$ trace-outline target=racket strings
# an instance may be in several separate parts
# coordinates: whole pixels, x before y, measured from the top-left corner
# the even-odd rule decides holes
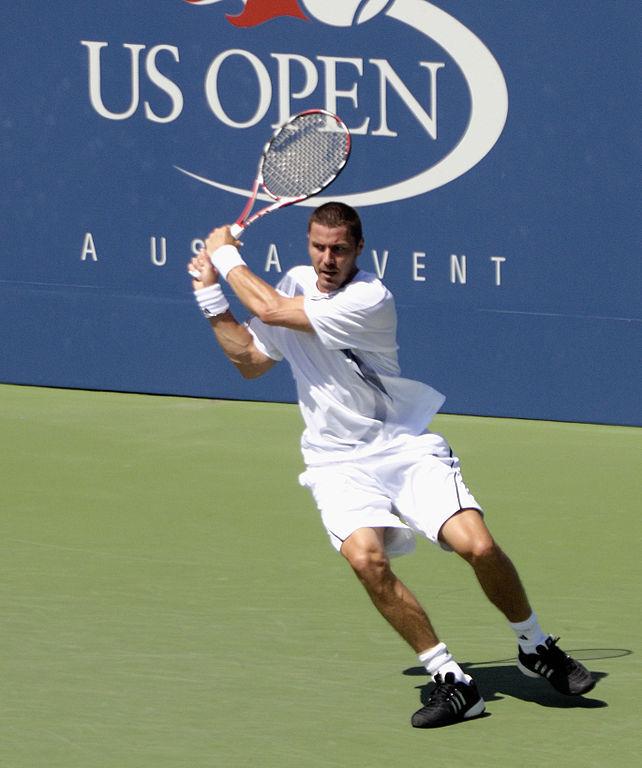
[[[263,185],[272,196],[279,198],[310,196],[324,188],[339,172],[347,160],[350,139],[348,135],[333,118],[322,114],[314,114],[299,116],[284,127],[274,138],[266,150],[262,166]]]

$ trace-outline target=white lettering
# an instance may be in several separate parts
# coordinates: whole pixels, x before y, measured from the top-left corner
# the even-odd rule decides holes
[[[337,107],[337,98],[344,98],[350,99],[354,106],[358,108],[357,84],[353,83],[351,90],[338,90],[337,85],[337,64],[348,64],[356,68],[359,76],[363,75],[363,59],[336,57],[318,56],[317,58],[324,63],[326,80],[325,83],[325,99],[326,109],[336,114],[342,113]],[[368,116],[359,128],[350,128],[351,133],[356,134],[366,134],[368,129],[370,119]]]
[[[430,271],[430,282],[441,276],[450,283],[468,284],[468,255],[451,253],[447,264],[445,254],[438,260],[439,273],[435,279],[435,270]],[[155,266],[165,266],[167,262],[167,237],[150,236],[150,262]],[[413,251],[411,255],[412,282],[429,282],[426,274],[428,253],[421,251]],[[269,243],[264,265],[264,272],[281,274],[283,270],[277,243]],[[390,259],[390,251],[386,249],[371,249],[374,271],[379,279],[384,279]],[[88,232],[84,234],[80,260],[98,262],[98,253],[92,233]],[[488,258],[494,265],[494,284],[502,287],[502,265],[507,261],[506,257],[493,256]],[[196,238],[190,241],[189,251],[196,256],[204,246],[203,238]],[[401,263],[396,257],[392,262],[398,269]],[[472,277],[479,277],[479,270],[472,269]]]
[[[426,254],[422,252],[413,252],[412,256],[413,260],[413,281],[417,282],[422,281],[426,281],[426,277],[424,275],[420,275],[419,271],[425,269],[425,264],[419,261],[425,259]]]
[[[157,266],[164,266],[167,260],[166,245],[166,237],[160,237],[160,253],[157,252],[157,238],[153,235],[150,239],[150,244],[151,248],[150,253],[152,263]]]
[[[318,83],[318,73],[315,65],[311,60],[301,55],[274,53],[270,55],[278,62],[278,122],[272,127],[276,127],[286,121],[292,115],[290,99],[303,99],[312,94]],[[296,62],[302,66],[305,78],[303,86],[297,93],[291,90],[290,62]]]
[[[205,95],[211,111],[223,124],[236,129],[245,129],[256,125],[266,116],[273,99],[273,84],[266,65],[252,52],[242,49],[228,49],[218,54],[211,63],[205,76]],[[372,136],[397,137],[398,133],[389,126],[388,91],[393,90],[432,139],[437,139],[437,73],[446,63],[419,61],[419,66],[429,71],[429,107],[427,111],[386,59],[373,58],[367,61],[376,68],[379,84],[378,127],[370,132]],[[278,120],[273,127],[284,122],[292,113],[292,101],[309,98],[319,86],[320,75],[316,64],[305,56],[293,53],[270,53],[277,64],[275,83],[277,91]],[[111,120],[126,120],[136,113],[140,100],[140,56],[146,45],[126,43],[122,47],[129,51],[130,67],[130,89],[129,106],[121,112],[105,106],[102,90],[102,49],[108,46],[107,41],[80,41],[88,49],[89,95],[91,105],[101,117]],[[355,110],[359,109],[359,84],[364,78],[364,59],[355,57],[317,56],[324,73],[324,95],[325,109],[342,114],[340,100],[347,100]],[[146,119],[158,123],[171,123],[180,116],[184,107],[184,98],[179,86],[158,68],[157,59],[161,50],[169,53],[175,62],[180,63],[180,51],[175,45],[159,44],[149,50],[145,59],[145,73],[150,82],[170,98],[170,107],[166,114],[161,114],[146,100],[143,105]],[[248,64],[257,85],[256,106],[252,114],[243,119],[230,115],[231,109],[222,103],[221,80],[225,76],[227,86],[234,83],[231,78],[245,77]],[[351,133],[365,135],[370,131],[371,117],[366,115],[360,124],[351,128]],[[342,86],[338,80],[346,81],[346,68],[351,68],[356,74]],[[238,86],[247,90],[247,84]]]
[[[267,69],[258,57],[252,53],[239,49],[230,49],[219,54],[213,61],[206,74],[205,87],[207,101],[214,115],[224,124],[234,128],[246,128],[254,126],[264,117],[270,105],[272,94],[272,86]],[[244,122],[238,122],[229,117],[223,108],[219,96],[218,80],[222,64],[232,57],[239,57],[249,62],[256,76],[259,89],[259,97],[257,107],[254,115]],[[236,70],[239,64],[234,64]]]
[[[389,254],[388,250],[383,251],[382,257],[380,262],[379,256],[377,251],[373,249],[372,254],[376,273],[379,279],[382,279],[384,276],[388,260]]]
[[[94,109],[101,117],[112,120],[124,120],[132,117],[138,108],[140,97],[140,54],[146,47],[141,44],[122,44],[130,53],[130,88],[131,94],[129,107],[121,112],[110,111],[105,105],[102,94],[101,50],[109,43],[96,41],[80,41],[88,50],[89,90],[90,101]],[[172,104],[170,112],[164,117],[159,116],[152,111],[149,102],[145,101],[145,115],[148,120],[160,123],[167,123],[176,119],[183,110],[183,96],[179,87],[159,71],[156,65],[156,58],[159,51],[164,50],[169,51],[178,63],[180,54],[175,46],[165,45],[157,45],[149,51],[145,61],[146,72],[151,82],[170,97]]]
[[[453,283],[458,282],[461,284],[466,284],[467,280],[466,275],[466,255],[462,255],[458,258],[456,254],[451,254],[450,261],[450,282]]]
[[[276,267],[277,272],[281,273],[282,270],[276,245],[274,244],[270,244],[266,261],[265,268],[265,272],[270,272],[272,265]]]
[[[391,86],[431,138],[437,139],[437,71],[444,67],[446,63],[426,62],[419,62],[420,66],[424,67],[430,71],[430,116],[425,110],[403,82],[386,59],[369,59],[370,63],[374,64],[379,70],[380,125],[371,135],[376,136],[397,137],[397,132],[390,130],[387,124],[387,83]]]
[[[83,243],[83,247],[81,253],[81,261],[86,261],[89,254],[91,257],[92,261],[97,262],[98,258],[94,241],[92,234],[89,232],[85,234]]]
[[[495,286],[501,286],[501,264],[506,261],[506,257],[490,257],[490,261],[495,262]]]
[[[172,108],[168,115],[164,117],[160,117],[153,112],[148,101],[145,101],[145,113],[147,118],[153,122],[162,123],[169,123],[176,119],[182,111],[183,107],[183,96],[181,91],[176,84],[164,75],[160,73],[156,66],[156,57],[159,51],[165,50],[170,52],[177,63],[180,59],[178,50],[175,46],[163,45],[157,45],[150,50],[146,58],[146,71],[150,81],[160,89],[169,95],[172,103]]]
[[[97,113],[104,118],[114,120],[123,120],[132,116],[138,107],[139,99],[139,54],[146,46],[137,44],[123,44],[124,48],[129,49],[131,61],[131,99],[129,107],[123,112],[119,113],[109,111],[104,105],[102,97],[101,80],[101,49],[107,46],[108,42],[81,41],[81,44],[87,46],[89,53],[89,88],[90,102]]]

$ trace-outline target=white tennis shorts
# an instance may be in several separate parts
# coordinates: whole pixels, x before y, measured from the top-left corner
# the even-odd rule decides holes
[[[473,508],[483,514],[482,509],[463,482],[459,461],[444,438],[431,432],[417,436],[409,436],[385,451],[353,461],[341,461],[308,468],[299,478],[300,483],[311,490],[321,514],[322,521],[334,547],[339,551],[344,541],[357,529],[365,527],[386,527],[384,540],[388,557],[412,553],[416,545],[415,533],[421,535],[444,549],[450,549],[437,538],[445,521],[462,509]]]

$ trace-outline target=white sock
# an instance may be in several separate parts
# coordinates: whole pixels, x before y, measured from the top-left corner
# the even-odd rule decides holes
[[[526,621],[514,623],[509,621],[509,624],[517,636],[518,644],[525,653],[535,653],[538,645],[543,645],[548,636],[542,632],[536,614],[532,613]]]
[[[462,682],[469,684],[472,678],[464,673],[458,664],[454,661],[452,656],[444,643],[439,643],[438,645],[419,654],[418,658],[429,674],[434,678],[437,673],[443,679],[448,672],[452,672],[457,682]]]

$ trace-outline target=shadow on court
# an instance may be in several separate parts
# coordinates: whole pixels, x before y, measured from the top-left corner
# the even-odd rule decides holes
[[[515,665],[515,658],[493,662],[475,663],[461,663],[462,669],[468,674],[473,676],[481,694],[486,702],[499,701],[507,696],[547,707],[563,709],[571,709],[576,708],[593,709],[608,707],[608,702],[594,697],[599,691],[599,682],[608,675],[587,665],[597,682],[596,687],[585,696],[567,696],[557,693],[546,681],[524,676]],[[630,655],[633,651],[621,649],[600,649],[593,652],[569,651],[570,655],[585,661],[598,658],[613,658],[621,656]],[[403,671],[403,675],[423,678],[427,681],[416,686],[420,691],[421,702],[425,704],[434,688],[423,667],[412,667]]]

